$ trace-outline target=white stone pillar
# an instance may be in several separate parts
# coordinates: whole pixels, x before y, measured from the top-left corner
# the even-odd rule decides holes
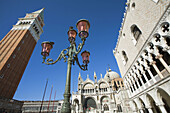
[[[156,79],[155,78],[150,70],[150,67],[146,67],[146,69],[151,77],[151,78],[154,82],[155,83],[156,83]]]
[[[146,60],[144,58],[144,63],[143,61],[144,65],[145,71],[146,69],[154,82],[155,83],[156,83],[156,79],[155,78],[150,70],[150,67],[148,65]]]
[[[133,94],[134,90],[132,86],[131,80],[128,78],[129,84],[130,82],[129,89],[131,86],[131,88],[133,92],[132,92]]]
[[[151,65],[153,65],[154,68],[156,72],[157,72],[161,79],[164,78],[163,76],[156,65],[156,63],[157,62],[153,61],[152,60]]]
[[[165,108],[163,104],[157,106],[160,108],[160,109],[162,113],[168,113]]]
[[[137,81],[136,81],[140,91],[142,91],[141,87],[138,80],[140,78],[137,78]]]
[[[154,113],[152,109],[153,108],[148,108],[149,113]]]
[[[144,88],[145,90],[146,87],[141,77],[143,76],[141,75],[139,75],[139,78],[142,84],[142,85]]]
[[[130,90],[126,90],[128,91],[128,95],[131,96],[132,95],[132,91],[131,93],[130,89],[131,91],[130,86],[127,80],[125,83],[127,85],[125,85],[127,89],[128,89]]]
[[[150,113],[154,113],[151,107],[147,108],[149,112]]]
[[[139,113],[144,113],[143,109],[138,110],[141,112]]]
[[[146,73],[142,66],[140,64],[140,70],[141,72],[144,76],[149,86],[151,85],[147,77],[146,78]]]
[[[137,93],[138,88],[137,90],[137,87],[135,83],[135,80],[134,77],[132,81],[133,81],[134,88],[135,87]]]
[[[145,73],[145,71],[142,72],[144,73],[142,73],[145,79],[149,86],[151,85]]]
[[[170,73],[170,68],[169,67],[162,57],[164,55],[159,54],[161,55],[156,56],[156,58],[160,60],[160,61],[168,72]]]

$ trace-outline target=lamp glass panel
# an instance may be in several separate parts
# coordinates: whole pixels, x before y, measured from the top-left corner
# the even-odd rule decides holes
[[[89,26],[87,22],[88,21],[80,21],[77,26],[78,32],[85,31],[89,32]]]
[[[68,33],[68,37],[70,38],[70,37],[75,39],[76,37],[76,33],[77,35],[76,31],[72,30],[71,29]]]
[[[49,56],[50,51],[52,47],[53,46],[49,43],[43,43],[42,46],[42,55],[45,56]]]
[[[80,55],[82,55],[83,63],[88,64],[89,62],[89,58],[90,54],[88,52],[84,52]]]

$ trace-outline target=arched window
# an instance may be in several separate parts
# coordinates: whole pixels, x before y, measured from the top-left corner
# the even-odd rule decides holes
[[[127,62],[128,60],[128,59],[127,55],[125,51],[122,51],[123,61],[124,66]]]
[[[117,106],[118,110],[118,112],[122,112],[122,108],[121,105],[118,104]]]
[[[134,44],[136,44],[136,40],[137,42],[139,38],[142,33],[140,29],[135,25],[132,25],[131,28],[131,32],[134,39],[135,39]]]
[[[104,111],[109,111],[109,108],[107,104],[104,104],[103,109],[104,107]]]

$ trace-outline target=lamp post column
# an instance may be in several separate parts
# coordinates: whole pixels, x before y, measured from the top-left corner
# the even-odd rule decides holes
[[[71,77],[71,71],[72,61],[69,57],[68,61],[67,70],[67,75],[65,87],[64,100],[61,111],[61,113],[71,113],[71,109],[70,106],[71,108],[70,101],[70,95],[71,97],[70,90],[70,83],[71,79],[70,81]]]
[[[70,95],[71,97],[70,90],[70,86],[71,72],[72,61],[70,60],[68,60],[67,71],[67,75],[65,87],[64,100],[61,111],[63,113],[71,113],[70,102]]]

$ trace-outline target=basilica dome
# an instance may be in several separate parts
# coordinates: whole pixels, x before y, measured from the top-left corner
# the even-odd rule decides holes
[[[110,69],[106,72],[106,73],[104,77],[104,79],[108,81],[111,80],[115,79],[116,78],[120,78],[119,74],[115,72]]]

